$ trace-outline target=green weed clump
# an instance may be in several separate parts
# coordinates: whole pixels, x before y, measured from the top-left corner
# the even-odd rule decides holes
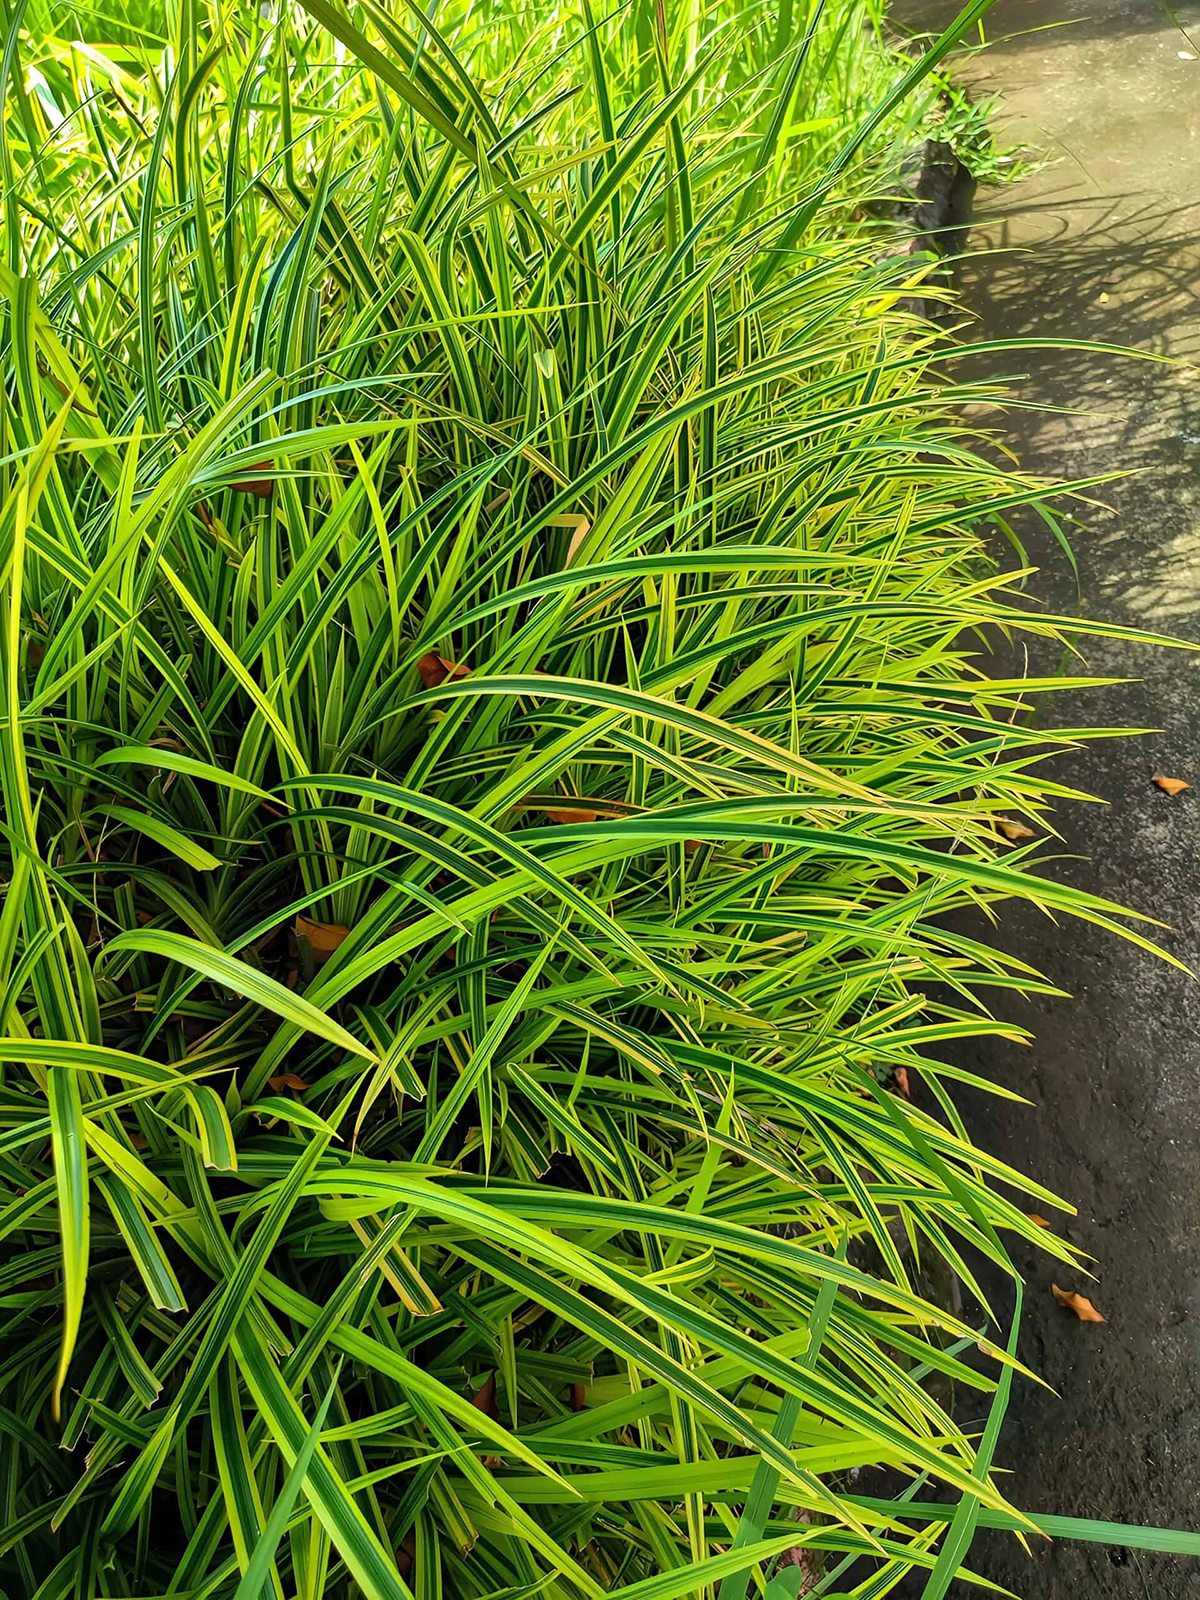
[[[501,1597],[882,1595],[913,1568],[942,1596],[979,1525],[1029,1529],[989,1470],[1014,1360],[1007,1323],[981,1330],[920,1292],[933,1259],[973,1291],[980,1257],[1007,1269],[1006,1234],[1071,1258],[1008,1194],[1054,1198],[973,1145],[953,1106],[955,1040],[1010,1030],[988,1004],[1042,983],[1020,960],[946,925],[950,913],[1016,896],[1108,925],[1114,908],[1039,873],[999,819],[1033,820],[1062,794],[1040,763],[1087,734],[1031,728],[1019,709],[1060,682],[989,679],[985,642],[1000,629],[1071,636],[1081,625],[1026,612],[983,540],[1018,507],[1049,511],[1050,486],[981,456],[961,411],[987,391],[955,379],[956,353],[901,309],[915,262],[847,229],[856,201],[889,181],[917,117],[908,98],[950,38],[897,82],[869,4],[491,8],[204,4],[85,17],[7,5],[0,580],[4,904],[0,919],[0,1502],[0,1581],[10,1597]],[[969,1437],[926,1379],[974,1390],[988,1431]],[[861,1467],[890,1467],[910,1485],[895,1502],[857,1492]]]

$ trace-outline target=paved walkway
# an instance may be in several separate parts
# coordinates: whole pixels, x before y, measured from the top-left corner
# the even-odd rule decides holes
[[[998,1103],[972,1107],[980,1140],[1076,1202],[1080,1215],[1067,1233],[1098,1259],[1092,1297],[1110,1321],[1087,1327],[1052,1302],[1052,1267],[1031,1252],[1025,1265],[1031,1303],[1021,1353],[1058,1390],[1057,1397],[1024,1385],[1014,1401],[1000,1451],[1017,1502],[1033,1510],[1200,1528],[1200,984],[1095,930],[1011,913],[1000,937],[1076,997],[1013,1010],[1038,1036],[1029,1050],[989,1043],[967,1062],[1038,1102],[1028,1113]],[[972,65],[971,77],[1005,96],[1004,129],[1049,153],[1055,164],[1020,187],[981,194],[973,246],[1003,251],[972,260],[962,278],[986,336],[1040,335],[1105,340],[1200,362],[1200,0],[1173,7],[1194,43],[1177,31],[1159,0],[998,0],[987,29],[998,42]],[[1068,477],[1132,468],[1138,473],[1103,492],[1112,509],[1093,513],[1076,539],[1083,593],[1051,540],[1029,527],[1030,557],[1045,569],[1034,589],[1051,607],[1200,638],[1200,370],[1051,351],[1008,362],[1032,375],[1023,393],[1086,415],[1010,414],[1007,435],[1024,468]],[[1067,849],[1089,859],[1062,863],[1062,874],[1169,922],[1168,947],[1200,972],[1200,657],[1105,642],[1087,646],[1087,670],[1140,680],[1058,705],[1050,715],[1061,725],[1106,723],[1162,729],[1149,737],[1096,745],[1056,770],[1108,803],[1067,808],[1059,818]],[[978,1544],[972,1564],[1031,1600],[1154,1596],[1158,1600],[1200,1597],[1200,1563],[1079,1545],[1042,1546],[1030,1561],[1010,1539]],[[1195,789],[1171,801],[1150,783],[1156,771],[1191,780]],[[900,13],[944,23],[956,6],[912,0]]]

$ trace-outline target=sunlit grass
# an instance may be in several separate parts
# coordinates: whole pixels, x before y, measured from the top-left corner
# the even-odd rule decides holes
[[[0,918],[0,1231],[10,1242],[0,1299],[0,1574],[10,1595],[489,1597],[794,1595],[787,1571],[865,1598],[920,1568],[943,1596],[976,1525],[1027,1527],[989,1470],[1013,1363],[1008,1323],[971,1327],[923,1295],[924,1264],[941,1259],[973,1290],[981,1256],[1009,1271],[1006,1235],[1072,1257],[1013,1197],[1055,1198],[972,1145],[954,1107],[956,1040],[1012,1030],[989,1007],[1045,985],[1022,961],[947,925],[949,914],[1018,897],[1111,926],[1119,910],[1034,868],[1059,787],[1044,759],[1090,735],[1031,726],[1023,708],[1064,682],[990,679],[986,643],[1002,629],[1080,637],[1084,625],[1029,612],[987,554],[989,534],[1026,506],[1053,520],[1056,486],[992,466],[961,416],[980,397],[942,341],[898,309],[913,262],[848,228],[857,200],[885,185],[924,112],[919,68],[900,81],[872,4],[483,10],[218,6],[10,17],[4,171],[2,502],[4,905]],[[872,1464],[958,1492],[948,1535],[936,1506],[856,1498],[851,1471]],[[975,1391],[993,1419],[981,1444],[933,1397],[931,1373]],[[800,1544],[812,1561],[770,1577],[777,1554]],[[1034,845],[1008,843],[998,819],[1030,824]]]

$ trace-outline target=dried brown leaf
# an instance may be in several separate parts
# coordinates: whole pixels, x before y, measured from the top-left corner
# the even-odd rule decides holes
[[[587,516],[580,514],[564,513],[547,519],[548,525],[572,530],[572,536],[570,540],[564,566],[568,568],[591,529],[591,521]]]
[[[907,1068],[903,1066],[899,1066],[894,1069],[893,1077],[897,1091],[904,1099],[911,1099],[911,1092],[908,1075]]]
[[[1036,1225],[1043,1228],[1050,1228],[1052,1225],[1049,1220],[1035,1212],[1025,1213],[1028,1220],[1032,1221]]]
[[[1056,1284],[1052,1284],[1052,1293],[1056,1301],[1060,1306],[1073,1311],[1080,1321],[1092,1323],[1104,1323],[1107,1319],[1098,1312],[1090,1300],[1076,1291],[1065,1291]]]
[[[499,1420],[499,1413],[496,1401],[496,1376],[493,1371],[487,1378],[481,1388],[471,1396],[471,1404],[482,1412],[495,1420]]]
[[[1152,781],[1158,788],[1170,796],[1175,796],[1191,786],[1187,781],[1177,778],[1167,776],[1160,773],[1154,775]]]
[[[309,1084],[295,1073],[285,1072],[267,1079],[272,1092],[279,1093],[288,1088],[298,1091],[309,1089]]]

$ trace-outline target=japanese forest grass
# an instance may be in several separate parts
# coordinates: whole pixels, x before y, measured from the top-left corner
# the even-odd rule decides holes
[[[1022,961],[947,918],[1016,898],[1113,927],[1119,911],[1038,864],[1060,798],[1046,760],[1092,733],[1039,727],[1026,709],[1070,681],[990,677],[988,641],[1021,631],[1078,642],[1085,626],[1032,611],[987,553],[1011,515],[1053,516],[1060,489],[995,465],[964,417],[992,391],[959,379],[960,353],[902,309],[914,260],[852,229],[856,201],[886,186],[926,112],[925,61],[901,78],[869,5],[516,11],[206,7],[105,16],[7,9],[0,606],[4,695],[0,1043],[0,1575],[9,1596],[650,1596],[882,1595],[912,1570],[943,1595],[979,1525],[1032,1530],[990,1464],[1015,1362],[1010,1297],[988,1307],[973,1274],[1020,1240],[1069,1263],[1071,1248],[1024,1215],[1056,1198],[974,1145],[955,1108],[959,1039],[1021,1034],[1002,1020],[1006,991],[1049,992]],[[922,1296],[938,1260],[985,1306],[976,1325]],[[894,1504],[854,1495],[856,1468],[887,1465],[909,1485]],[[980,1439],[945,1410],[946,1377],[991,1421]]]

